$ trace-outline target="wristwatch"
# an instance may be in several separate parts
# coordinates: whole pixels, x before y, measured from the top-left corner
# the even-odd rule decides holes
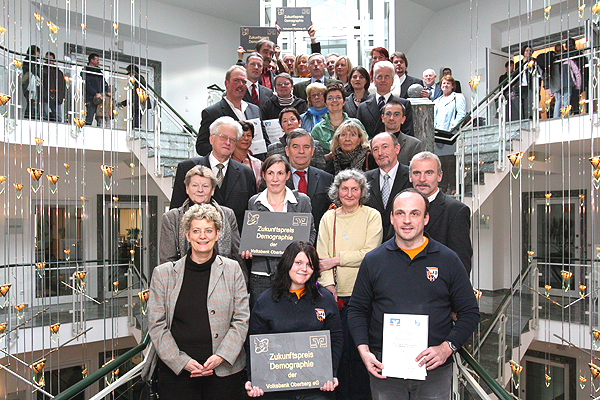
[[[452,342],[448,341],[446,341],[448,344],[453,353],[455,353],[459,350],[458,349]]]

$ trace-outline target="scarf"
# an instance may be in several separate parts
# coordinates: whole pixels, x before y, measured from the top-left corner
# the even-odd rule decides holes
[[[334,162],[335,174],[336,174],[343,170],[351,168],[361,170],[363,169],[363,165],[368,154],[368,149],[364,148],[359,144],[356,148],[349,153],[344,153],[341,148],[342,147],[337,147],[335,151]]]
[[[313,120],[313,126],[316,125],[324,119],[324,115],[329,112],[327,107],[319,108],[311,107],[307,109],[307,113],[311,115]]]
[[[578,91],[581,87],[582,80],[581,73],[578,67],[573,60],[570,59],[566,61],[562,64],[566,64],[569,66],[570,76]]]

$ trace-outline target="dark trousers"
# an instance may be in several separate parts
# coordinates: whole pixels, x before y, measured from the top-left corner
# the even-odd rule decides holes
[[[246,399],[247,395],[244,386],[246,379],[246,372],[243,370],[235,374],[223,377],[219,377],[214,375],[203,377],[191,378],[189,371],[183,370],[178,376],[160,360],[157,365],[158,369],[158,393],[161,400],[235,400]]]
[[[275,392],[265,393],[264,396],[258,399],[271,400],[333,400],[334,396],[332,392],[321,391],[318,389],[308,389],[306,390],[298,390]]]
[[[270,276],[266,276],[254,274],[251,273],[249,279],[250,306],[250,308],[253,308],[255,303],[257,299],[264,291],[268,290],[271,286],[271,282],[272,280]]]
[[[369,400],[371,397],[369,378],[369,374],[359,354],[356,346],[349,332],[347,320],[347,305],[340,313],[342,328],[344,339],[344,346],[337,373],[339,384],[335,391],[337,400]],[[351,297],[341,297],[344,301],[349,301]]]

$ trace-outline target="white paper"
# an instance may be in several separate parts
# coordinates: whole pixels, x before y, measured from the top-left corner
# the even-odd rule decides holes
[[[420,367],[415,360],[418,355],[428,347],[428,315],[396,314],[384,314],[384,318],[382,352],[382,362],[384,366],[382,375],[390,377],[420,380],[425,380],[427,373],[426,366]]]
[[[264,123],[267,134],[271,143],[275,143],[279,141],[279,140],[284,134],[279,122],[278,119],[272,119],[270,120],[265,120]]]
[[[254,119],[246,120],[248,122],[254,124],[254,137],[250,149],[254,155],[258,154],[267,153],[266,141],[265,143],[261,122],[259,118]]]

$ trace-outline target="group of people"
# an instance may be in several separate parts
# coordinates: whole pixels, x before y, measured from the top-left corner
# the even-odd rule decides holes
[[[471,267],[470,209],[438,189],[443,175],[438,156],[423,150],[423,144],[412,135],[411,102],[392,93],[398,69],[406,71],[405,55],[393,53],[393,61],[381,60],[372,66],[373,79],[364,67],[351,68],[349,80],[328,82],[323,73],[329,62],[320,54],[313,54],[306,60],[311,78],[296,84],[288,71],[275,76],[269,67],[274,45],[268,41],[247,56],[245,66],[235,65],[226,72],[224,99],[202,111],[202,120],[196,145],[199,155],[178,164],[169,211],[163,217],[160,239],[160,265],[154,271],[151,283],[148,317],[153,351],[143,376],[157,378],[160,398],[169,399],[188,395],[204,399],[258,397],[273,399],[393,399],[400,393],[444,399],[449,396],[452,353],[462,346],[478,324],[479,310],[469,279]],[[333,379],[314,389],[268,392],[251,382],[248,335],[329,330],[331,341]],[[429,371],[424,382],[382,376],[382,323],[386,312],[429,315],[429,345],[415,360]],[[308,213],[312,215],[308,240],[291,243],[281,257],[266,257],[238,248],[245,211]],[[259,129],[266,141],[264,126],[249,121],[266,117],[278,120],[283,134],[273,143],[268,143],[266,154],[252,154],[250,147]],[[422,96],[444,98],[444,86],[438,87],[432,70],[427,81],[433,76],[433,87],[423,86]],[[268,80],[275,92],[260,83]],[[401,95],[406,75],[397,88]],[[372,82],[375,94],[369,94]]]

